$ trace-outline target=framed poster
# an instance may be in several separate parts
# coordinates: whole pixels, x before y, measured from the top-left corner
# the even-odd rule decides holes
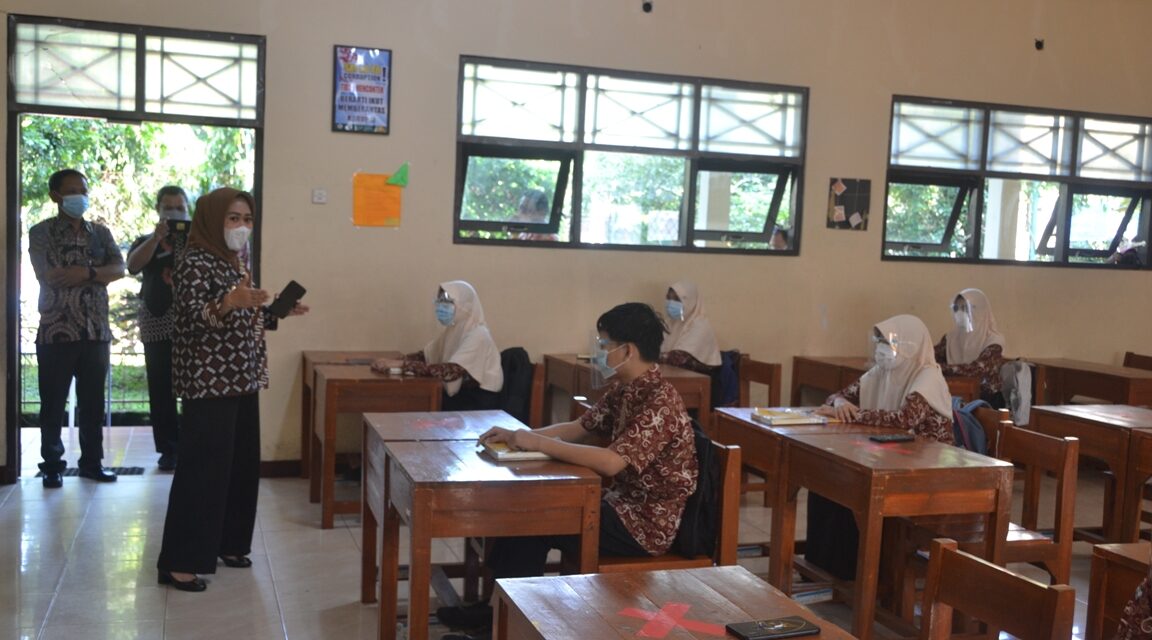
[[[336,45],[334,49],[334,73],[332,131],[346,132],[388,134],[390,129],[390,107],[392,50]]]

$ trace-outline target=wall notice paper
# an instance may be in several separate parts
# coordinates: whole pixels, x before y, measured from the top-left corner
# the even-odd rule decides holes
[[[353,176],[353,222],[355,226],[399,227],[401,223],[402,201],[402,192],[408,181],[408,164],[404,163],[394,174],[374,174],[357,172]]]
[[[827,228],[858,230],[862,231],[867,229],[870,201],[870,180],[864,179],[853,179],[831,178],[828,199]]]

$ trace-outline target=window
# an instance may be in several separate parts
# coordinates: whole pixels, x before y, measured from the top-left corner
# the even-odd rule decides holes
[[[465,57],[461,59],[455,242],[539,246],[652,248],[669,250],[769,252],[774,228],[799,229],[799,185],[802,178],[807,89],[577,67]],[[797,239],[794,234],[781,253],[797,254]]]
[[[1147,264],[1146,246],[1152,209],[1152,122],[1128,118],[995,105],[964,104],[951,101],[896,97],[893,105],[883,250],[884,259],[945,259],[949,260],[1098,265],[1113,264],[1123,252],[1131,251],[1141,265]]]

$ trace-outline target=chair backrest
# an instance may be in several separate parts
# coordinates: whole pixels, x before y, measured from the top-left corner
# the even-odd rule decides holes
[[[1148,370],[1152,370],[1152,356],[1138,354],[1130,351],[1125,353],[1123,364],[1123,366]]]
[[[935,538],[932,543],[922,605],[921,640],[942,640],[952,635],[952,610],[956,609],[988,625],[988,638],[998,638],[998,630],[1002,629],[1023,640],[1065,640],[1071,637],[1076,595],[1072,587],[1065,585],[1046,586],[957,549],[955,541]]]
[[[1056,478],[1053,542],[1059,545],[1067,545],[1069,556],[1071,551],[1076,486],[1078,473],[1079,440],[1073,437],[1057,438],[1026,429],[1006,426],[1001,433],[1000,458],[1023,467],[1025,474],[1025,483],[1023,497],[1023,512],[1020,524],[1028,529],[1037,530],[1041,487],[1044,478],[1049,475]]]
[[[978,407],[972,411],[972,415],[977,419],[984,432],[987,445],[987,455],[999,458],[1000,446],[1003,431],[1008,427],[1012,427],[1011,414],[1005,409],[995,409],[988,407]]]
[[[522,422],[526,423],[530,422],[530,414],[533,388],[534,368],[529,358],[527,351],[520,347],[511,347],[501,351],[501,366],[504,378],[504,384],[499,394],[499,408],[505,411]]]
[[[782,366],[778,363],[771,363],[753,360],[745,355],[738,363],[739,399],[738,406],[749,407],[751,386],[753,382],[768,385],[768,406],[780,407],[780,391],[782,376]]]
[[[542,427],[551,422],[551,416],[544,416],[544,396],[547,388],[545,375],[546,371],[543,363],[536,363],[533,367],[533,371],[529,409],[529,419],[527,423],[533,429]]]

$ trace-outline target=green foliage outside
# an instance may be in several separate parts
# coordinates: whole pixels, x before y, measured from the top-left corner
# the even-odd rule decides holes
[[[128,248],[137,237],[152,232],[156,224],[155,193],[166,184],[182,185],[194,206],[196,197],[222,185],[251,190],[255,167],[254,130],[152,122],[129,124],[86,118],[75,118],[27,114],[21,117],[19,145],[22,247],[20,329],[22,363],[31,353],[31,364],[22,364],[22,402],[37,401],[34,342],[39,318],[36,306],[39,287],[27,258],[27,229],[58,212],[48,195],[48,176],[62,168],[76,168],[89,178],[90,218],[108,226],[127,260]],[[112,329],[112,408],[119,412],[120,406],[147,409],[142,354],[137,323],[139,279],[129,276],[109,285],[110,318]]]
[[[943,239],[960,188],[951,186],[927,185],[889,182],[886,218],[885,242],[939,244]],[[969,194],[947,250],[910,247],[903,250],[885,250],[888,255],[955,257],[965,257],[969,243],[968,213],[973,195]]]

